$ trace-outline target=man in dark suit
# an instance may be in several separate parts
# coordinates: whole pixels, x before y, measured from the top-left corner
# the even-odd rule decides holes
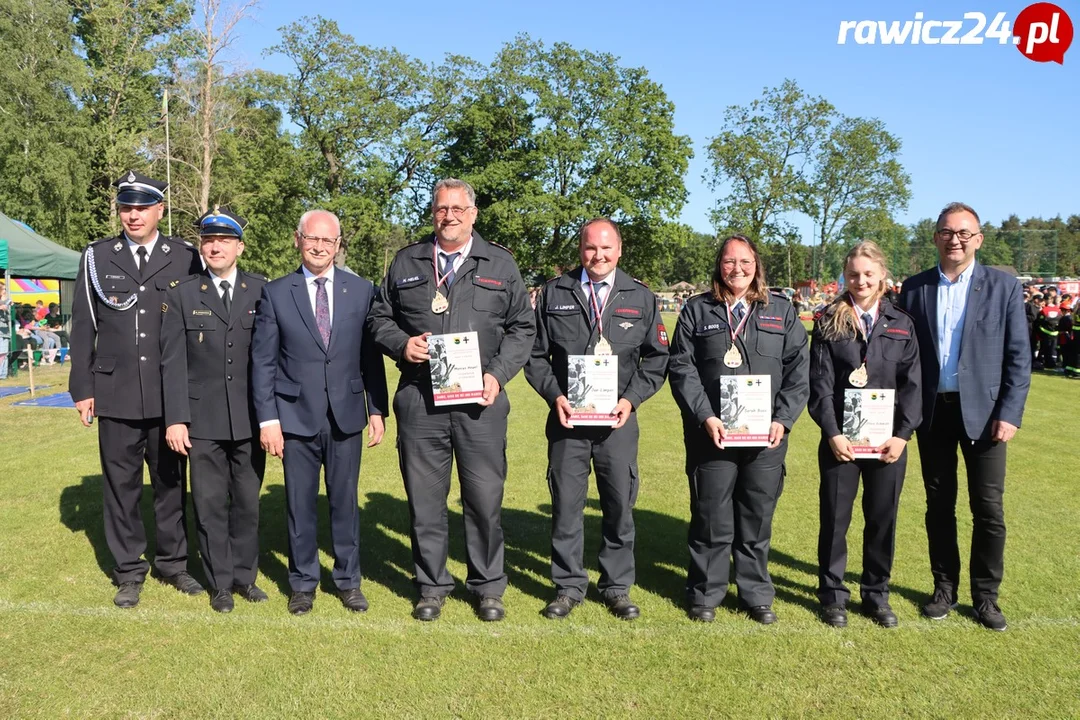
[[[365,612],[369,605],[360,588],[358,482],[364,428],[368,426],[369,448],[381,443],[389,401],[382,357],[364,328],[375,289],[368,280],[335,268],[333,262],[341,237],[339,220],[332,213],[317,209],[302,215],[294,241],[302,256],[302,265],[295,273],[269,283],[263,288],[252,347],[252,391],[263,450],[283,459],[288,516],[290,597],[288,610],[297,616],[311,611],[320,574],[316,527],[320,467],[325,469],[334,559],[333,579],[345,608]]]
[[[205,272],[172,282],[162,305],[161,360],[167,445],[175,452],[190,458],[192,497],[203,565],[211,590],[211,608],[223,613],[233,610],[233,591],[252,603],[269,599],[257,585],[259,497],[266,455],[254,437],[254,414],[248,389],[250,346],[258,300],[266,278],[237,270],[237,259],[244,251],[244,220],[227,209],[215,207],[196,222],[200,235],[200,251],[207,267]]]
[[[123,232],[119,236],[97,240],[84,250],[75,288],[70,338],[72,367],[68,385],[83,425],[89,427],[95,416],[99,418],[99,445],[104,488],[103,507],[106,541],[117,565],[112,576],[119,589],[113,602],[122,609],[136,606],[149,565],[142,557],[147,544],[140,507],[143,485],[143,462],[148,466],[154,495],[156,530],[155,572],[162,581],[187,594],[198,595],[204,590],[187,571],[184,459],[166,447],[163,415],[159,339],[162,315],[159,309],[171,282],[202,270],[198,254],[191,245],[157,232],[163,213],[165,184],[129,170],[113,184],[118,187],[116,201]]]
[[[951,203],[940,213],[934,238],[940,265],[906,280],[899,305],[913,317],[922,357],[923,421],[917,432],[927,503],[926,522],[932,572],[935,584],[933,595],[923,607],[923,614],[934,620],[944,619],[956,604],[960,570],[955,508],[957,495],[957,444],[961,449],[967,470],[970,504],[974,519],[970,566],[972,600],[979,621],[991,630],[1005,630],[1008,624],[996,601],[1002,576],[1005,535],[1003,496],[1006,471],[1006,445],[1019,428],[1030,384],[1031,360],[1021,283],[1003,272],[980,265],[973,259],[983,240],[976,211],[962,203]]]

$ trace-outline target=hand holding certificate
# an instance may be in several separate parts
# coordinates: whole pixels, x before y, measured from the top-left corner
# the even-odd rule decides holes
[[[854,459],[885,459],[887,452],[882,452],[882,448],[893,436],[893,425],[895,410],[895,391],[887,389],[861,389],[845,389],[842,433],[851,442]]]
[[[720,377],[720,417],[724,430],[723,447],[768,447],[770,443],[770,434],[772,422],[772,408],[771,377],[767,375],[733,375]]]
[[[430,335],[427,339],[433,398],[436,407],[479,402],[484,396],[484,383],[477,332],[466,332],[456,334]]]
[[[608,426],[612,427],[617,424],[618,418],[614,413],[619,401],[618,392],[618,358],[610,355],[569,355],[568,359],[567,380],[567,398],[571,410],[570,425]]]

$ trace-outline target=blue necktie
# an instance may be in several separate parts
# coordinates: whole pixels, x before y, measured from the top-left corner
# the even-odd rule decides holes
[[[736,323],[740,323],[745,315],[745,305],[740,301],[733,309],[733,315]]]
[[[454,267],[455,261],[460,254],[459,252],[447,254],[439,252],[443,260],[442,267],[440,273],[445,275],[445,282],[448,289],[453,283],[456,273]]]
[[[873,327],[873,319],[871,313],[864,312],[861,317],[865,328],[866,337],[869,338]]]

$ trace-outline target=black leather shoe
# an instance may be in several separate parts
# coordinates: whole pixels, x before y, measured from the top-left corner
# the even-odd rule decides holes
[[[620,595],[612,597],[605,597],[605,604],[610,612],[619,619],[626,620],[632,620],[640,617],[640,610],[638,606],[632,602],[628,595]]]
[[[996,631],[1004,631],[1008,628],[1006,619],[995,601],[989,600],[983,600],[976,603],[975,611],[977,620],[986,628]]]
[[[690,605],[687,610],[688,617],[692,620],[703,622],[713,622],[715,619],[715,608],[704,605]]]
[[[493,596],[487,596],[480,598],[477,608],[477,615],[480,620],[487,622],[495,622],[503,620],[505,616],[505,609],[501,597]]]
[[[771,625],[777,621],[777,617],[770,606],[762,605],[760,606],[753,606],[748,608],[747,612],[752,620],[763,625]]]
[[[581,602],[567,595],[559,594],[556,599],[547,605],[542,612],[543,616],[550,619],[559,619],[567,617],[576,606]]]
[[[877,606],[868,606],[864,605],[863,610],[864,615],[882,627],[887,628],[896,628],[899,624],[896,616],[889,604]]]
[[[232,590],[234,594],[238,595],[245,600],[252,603],[268,602],[268,595],[255,584],[248,585],[233,585]]]
[[[941,620],[946,618],[952,609],[956,607],[957,603],[955,597],[946,589],[940,587],[936,587],[932,596],[922,607],[922,612],[924,616],[932,620]]]
[[[433,621],[439,618],[441,614],[441,608],[445,602],[445,598],[440,596],[423,596],[417,602],[412,613],[412,618],[422,621]]]
[[[294,615],[302,615],[306,614],[312,610],[315,596],[315,592],[295,591],[290,596],[288,604],[288,611]]]
[[[846,609],[842,605],[832,604],[823,607],[820,612],[821,620],[826,624],[832,627],[839,628],[844,628],[848,625]]]
[[[227,589],[222,589],[212,592],[210,603],[211,608],[215,611],[221,613],[230,613],[234,608],[234,601],[231,591]]]
[[[181,592],[188,595],[201,595],[205,590],[186,570],[171,576],[163,576],[159,578],[162,583],[169,585]]]
[[[342,590],[338,594],[344,607],[349,610],[355,612],[367,612],[369,605],[367,599],[359,588]]]
[[[140,595],[143,586],[143,582],[124,582],[119,585],[118,590],[114,598],[114,604],[118,607],[126,609],[135,607],[139,603]]]

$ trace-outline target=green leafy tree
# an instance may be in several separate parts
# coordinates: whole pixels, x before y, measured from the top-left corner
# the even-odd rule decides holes
[[[783,236],[791,230],[778,220],[782,213],[795,209],[798,191],[807,183],[805,166],[811,161],[814,151],[826,135],[836,109],[823,97],[810,97],[790,78],[775,88],[765,88],[762,97],[745,106],[731,106],[726,110],[722,131],[708,143],[710,168],[704,177],[712,189],[724,188],[728,193],[718,201],[711,214],[713,225],[719,231],[729,230],[744,233],[754,239]]]
[[[6,213],[31,225],[36,231],[72,248],[84,246],[87,214],[85,188],[90,172],[87,156],[89,137],[84,117],[73,101],[86,82],[85,69],[74,51],[72,19],[67,4],[56,0],[0,0],[0,205]]]
[[[688,236],[688,229],[671,223],[687,199],[683,178],[692,154],[690,139],[674,133],[674,107],[659,84],[650,79],[643,68],[624,68],[613,55],[578,50],[562,42],[548,47],[523,35],[503,47],[486,75],[474,82],[475,99],[450,127],[454,139],[438,164],[435,174],[456,176],[469,181],[478,191],[478,230],[487,237],[513,248],[521,265],[546,276],[577,262],[578,226],[590,217],[607,216],[620,223],[626,243],[624,264],[629,273],[658,281],[672,250]]]

